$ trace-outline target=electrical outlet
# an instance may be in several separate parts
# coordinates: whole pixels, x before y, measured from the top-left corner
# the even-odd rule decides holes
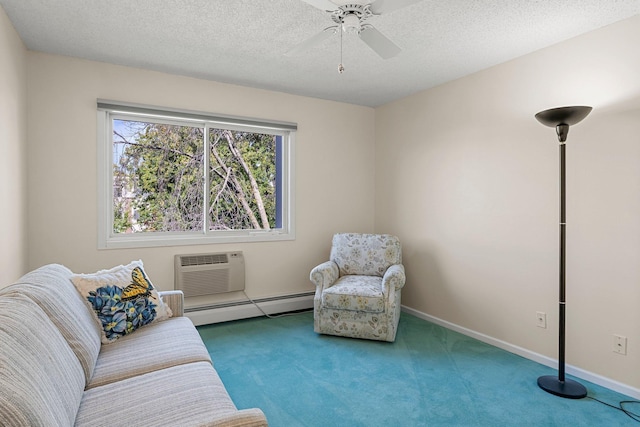
[[[622,355],[626,355],[627,351],[627,338],[623,336],[614,334],[613,346],[613,350],[614,352]]]
[[[546,320],[546,314],[547,313],[538,311],[537,313],[536,311],[537,327],[538,327],[546,329],[547,325]]]

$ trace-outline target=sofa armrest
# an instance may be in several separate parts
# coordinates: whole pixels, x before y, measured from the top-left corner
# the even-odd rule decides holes
[[[168,305],[172,312],[174,317],[182,317],[184,314],[184,293],[180,290],[173,290],[171,291],[159,291],[158,293],[164,303]]]
[[[392,287],[396,290],[401,289],[405,284],[406,279],[404,266],[401,264],[395,264],[388,268],[383,276],[382,283],[383,289],[386,294]]]
[[[210,427],[267,427],[268,423],[264,414],[259,408],[252,408],[250,409],[245,409],[235,412],[226,414],[222,414],[203,425]]]
[[[339,271],[338,267],[336,263],[332,261],[327,261],[313,268],[310,274],[310,279],[315,285],[317,287],[321,289],[327,288],[333,285],[339,276]]]

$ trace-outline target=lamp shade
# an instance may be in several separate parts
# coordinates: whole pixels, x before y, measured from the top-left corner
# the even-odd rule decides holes
[[[542,111],[536,114],[535,117],[539,122],[547,126],[554,127],[561,125],[574,125],[578,123],[588,116],[588,114],[592,111],[592,107],[584,106],[572,106],[570,107],[564,107],[554,108]]]

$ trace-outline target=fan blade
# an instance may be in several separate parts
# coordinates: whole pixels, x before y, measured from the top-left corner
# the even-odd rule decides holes
[[[424,0],[375,0],[370,7],[371,12],[377,15],[390,12],[422,1]],[[308,1],[304,0],[302,1]]]
[[[360,38],[373,50],[381,57],[384,59],[388,59],[395,56],[402,51],[401,49],[385,36],[372,26],[368,25],[360,32]]]
[[[321,10],[326,11],[333,11],[338,9],[337,5],[328,0],[301,0]]]
[[[332,26],[325,29],[319,33],[300,43],[285,53],[285,56],[294,56],[299,54],[304,51],[309,49],[327,39],[334,35],[337,31],[338,26]]]

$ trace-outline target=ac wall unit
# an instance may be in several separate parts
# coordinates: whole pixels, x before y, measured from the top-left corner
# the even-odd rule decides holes
[[[175,289],[182,290],[185,298],[205,296],[237,291],[243,291],[245,287],[245,273],[243,253],[241,251],[231,252],[200,254],[190,254],[176,255],[174,271],[175,277]]]

